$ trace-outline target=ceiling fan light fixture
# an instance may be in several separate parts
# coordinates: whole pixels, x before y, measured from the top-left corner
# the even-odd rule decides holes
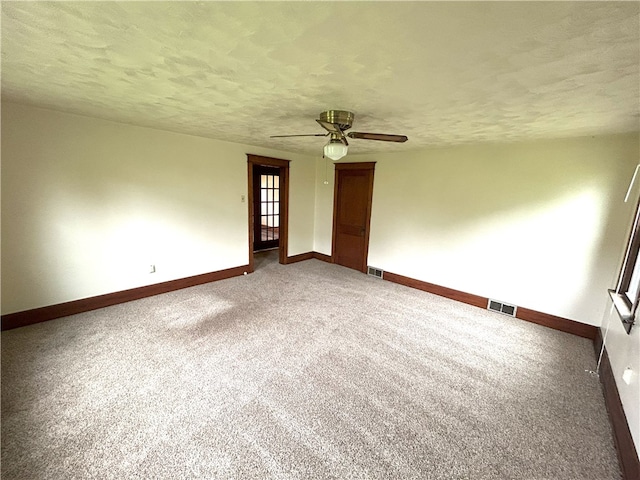
[[[407,136],[403,135],[396,135],[380,133],[356,132],[350,132],[345,135],[345,131],[350,129],[353,123],[354,115],[352,112],[339,110],[328,110],[320,114],[316,122],[329,133],[321,134],[308,134],[274,135],[270,138],[299,137],[316,137],[321,136],[325,137],[329,136],[330,140],[324,147],[324,156],[336,161],[347,155],[348,147],[347,137],[351,139],[374,140],[378,141],[402,143],[408,140]]]
[[[332,137],[329,141],[324,147],[324,156],[328,157],[334,161],[336,161],[342,158],[347,155],[348,147],[340,139],[332,135]]]

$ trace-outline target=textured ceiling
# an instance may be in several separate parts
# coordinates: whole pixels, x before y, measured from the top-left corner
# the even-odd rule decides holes
[[[640,114],[640,29],[639,2],[105,2],[2,2],[2,94],[4,99],[145,126],[285,150],[321,154],[323,138],[269,139],[272,134],[324,133],[315,120],[323,109],[346,109],[355,112],[354,130],[409,135],[406,145],[353,139],[349,152],[360,153],[484,141],[505,141],[639,130]]]

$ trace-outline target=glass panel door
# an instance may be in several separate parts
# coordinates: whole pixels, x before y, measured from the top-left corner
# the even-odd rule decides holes
[[[261,241],[279,240],[279,175],[269,174],[262,174],[260,183],[261,187]]]
[[[279,168],[256,166],[254,168],[254,208],[255,216],[254,223],[255,227],[254,244],[254,251],[278,247],[279,243],[280,211],[280,185]]]

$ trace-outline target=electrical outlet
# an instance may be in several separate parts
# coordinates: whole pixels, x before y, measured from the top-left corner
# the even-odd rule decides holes
[[[149,273],[155,273],[156,271],[156,266],[153,264],[151,264],[149,269]]]

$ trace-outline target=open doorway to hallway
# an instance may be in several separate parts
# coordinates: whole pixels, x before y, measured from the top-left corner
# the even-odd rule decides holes
[[[286,264],[288,248],[288,205],[289,161],[285,160],[248,154],[249,236],[249,271],[253,272],[255,268],[254,253],[270,249],[276,249],[279,264]]]
[[[253,170],[254,227],[254,252],[277,248],[279,247],[280,215],[280,175],[279,168],[266,166],[256,165]]]
[[[254,257],[254,271],[260,270],[270,265],[277,264],[279,259],[278,258],[278,249],[272,249],[270,250],[264,250],[255,252]]]

